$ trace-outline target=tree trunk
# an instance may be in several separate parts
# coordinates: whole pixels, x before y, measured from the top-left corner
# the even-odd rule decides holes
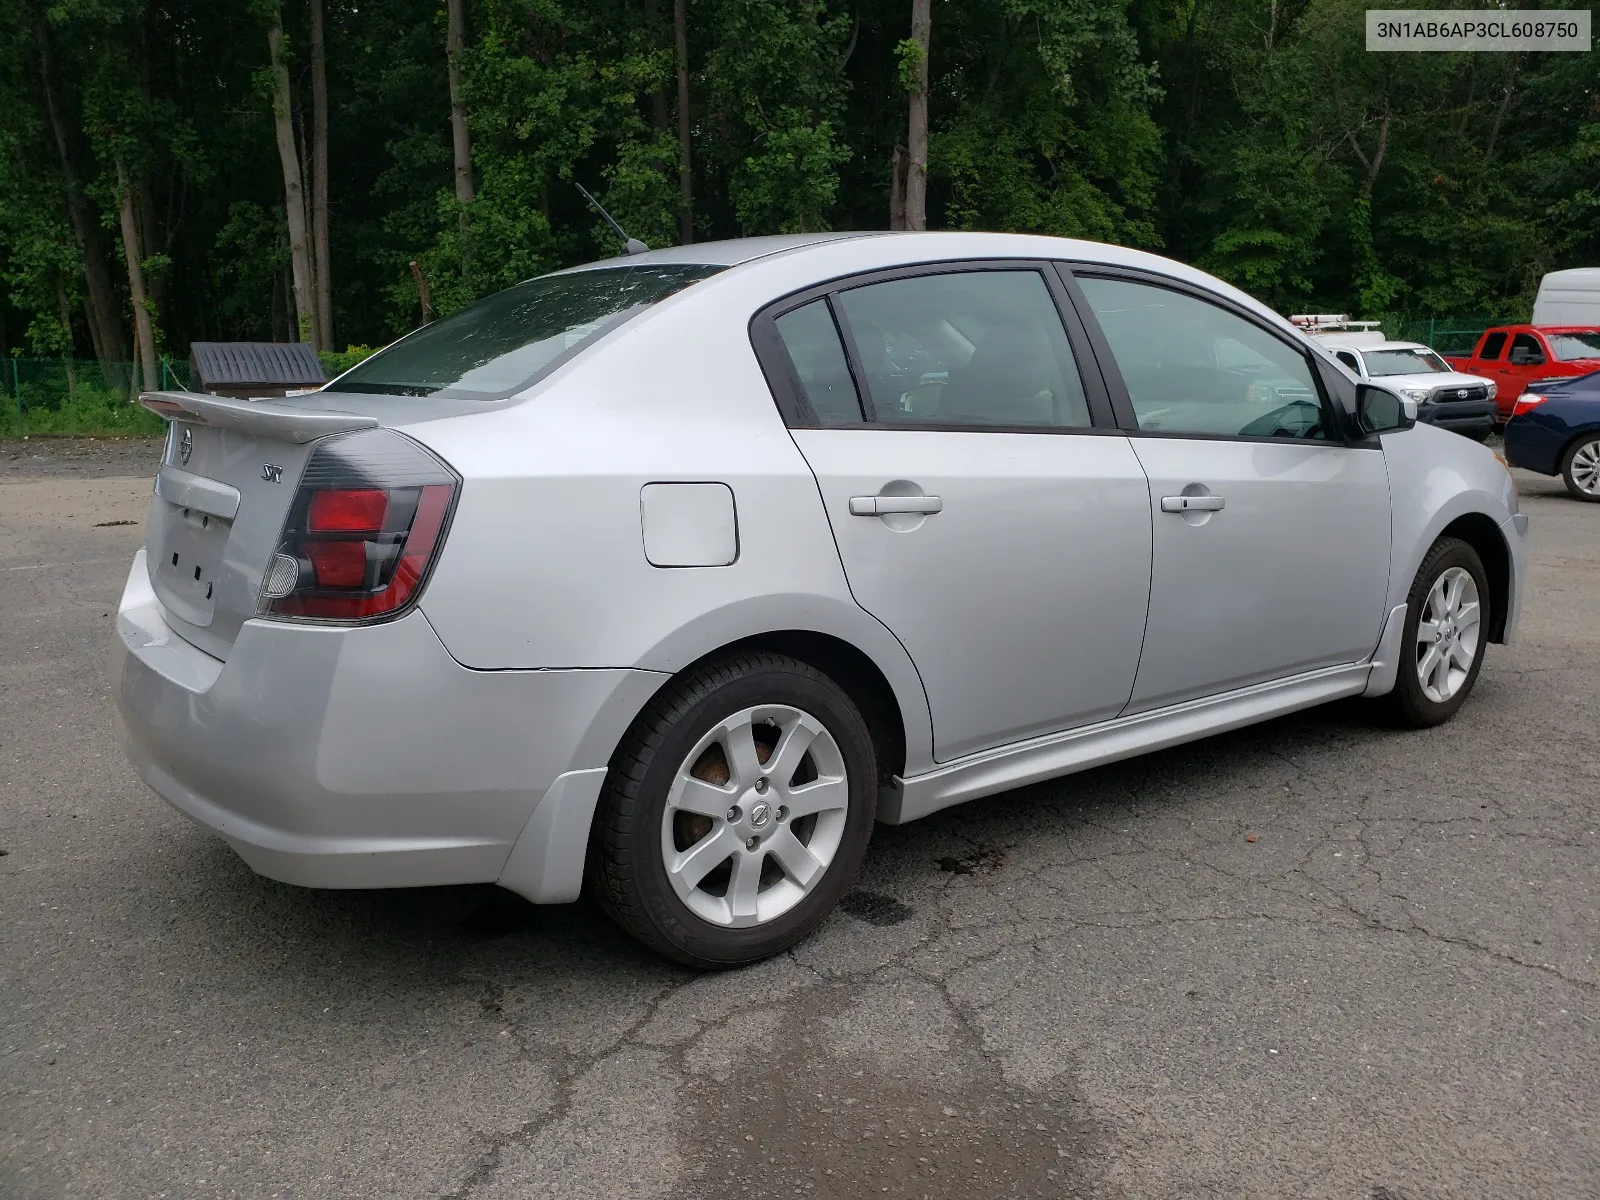
[[[686,0],[674,0],[674,24],[677,67],[678,119],[681,244],[691,244],[694,240],[692,197],[691,151]]]
[[[670,124],[668,95],[665,89],[658,87],[650,95],[652,128],[659,133],[668,129]],[[644,0],[643,10],[647,44],[653,46],[658,33],[659,15],[658,0]]]
[[[67,380],[69,397],[76,392],[76,379],[74,361],[74,341],[72,332],[70,308],[67,298],[62,272],[58,269],[54,274],[59,319],[66,334],[66,343],[63,353],[63,362]]]
[[[313,103],[312,156],[311,238],[314,249],[315,306],[317,335],[315,341],[319,349],[332,350],[332,322],[330,256],[328,221],[329,194],[328,179],[328,107],[325,45],[323,23],[323,0],[310,0],[310,43]]]
[[[281,11],[274,9],[268,35],[269,54],[274,84],[273,114],[276,138],[285,185],[285,204],[290,243],[293,288],[296,316],[297,340],[315,343],[315,307],[311,260],[307,243],[306,209],[300,168],[291,117],[291,99],[289,75],[281,55],[282,32]]]
[[[151,315],[148,307],[142,271],[142,253],[134,213],[133,191],[120,157],[116,161],[120,210],[120,226],[124,244],[139,359],[143,369],[144,391],[158,390],[157,363]]]
[[[289,311],[292,306],[290,299],[292,288],[285,278],[285,272],[280,270],[273,273],[270,322],[270,338],[274,341],[290,341],[290,320]]]
[[[905,195],[906,229],[926,230],[926,184],[928,153],[928,57],[931,40],[931,0],[912,0],[911,40],[918,46],[917,86],[909,98],[908,161]]]
[[[893,149],[891,161],[892,178],[891,187],[889,229],[898,231],[906,229],[906,181],[908,160],[906,148],[898,143]]]
[[[38,27],[42,92],[62,170],[70,219],[83,263],[86,288],[85,313],[95,356],[103,363],[126,362],[128,353],[120,322],[119,306],[110,273],[107,268],[101,228],[77,184],[67,127],[62,115],[49,48],[47,25],[41,20]]]
[[[458,202],[464,205],[473,203],[475,193],[471,164],[471,146],[466,107],[461,91],[461,75],[459,61],[464,46],[464,0],[448,0],[447,61],[453,147],[455,192]]]
[[[418,294],[421,319],[421,324],[425,325],[433,321],[433,311],[431,305],[430,289],[426,276],[416,260],[411,260],[409,266]]]

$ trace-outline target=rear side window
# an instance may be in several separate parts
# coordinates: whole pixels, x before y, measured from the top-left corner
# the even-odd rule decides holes
[[[589,341],[671,294],[724,269],[721,265],[657,264],[605,268],[539,277],[504,290],[450,316],[427,325],[367,359],[326,387],[327,391],[490,400],[508,397],[537,381]]]
[[[1483,360],[1498,360],[1502,352],[1506,339],[1506,334],[1502,332],[1489,334],[1485,340],[1480,356]]]
[[[966,426],[1085,428],[1091,421],[1082,381],[1058,311],[1041,274],[1035,270],[977,270],[916,276],[857,287],[840,293],[838,300],[857,351],[877,422]]]
[[[1257,325],[1221,307],[1188,294],[1163,287],[1118,279],[1079,277],[1080,286],[1102,329],[1120,369],[1140,430],[1251,437],[1325,438],[1319,393],[1306,356]]]
[[[793,365],[797,386],[807,399],[821,424],[827,426],[858,423],[862,420],[860,405],[839,334],[826,301],[819,298],[777,318],[775,324]]]

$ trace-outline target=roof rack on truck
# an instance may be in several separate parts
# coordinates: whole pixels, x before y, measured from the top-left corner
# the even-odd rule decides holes
[[[1362,332],[1381,329],[1382,321],[1353,321],[1345,314],[1301,314],[1289,317],[1293,324],[1308,332]]]

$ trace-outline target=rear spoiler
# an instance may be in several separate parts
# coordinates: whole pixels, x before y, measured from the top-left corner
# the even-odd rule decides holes
[[[249,432],[287,442],[304,443],[329,435],[376,427],[381,423],[375,417],[353,413],[304,408],[274,403],[268,400],[246,400],[185,391],[141,392],[138,403],[168,421],[182,421]]]

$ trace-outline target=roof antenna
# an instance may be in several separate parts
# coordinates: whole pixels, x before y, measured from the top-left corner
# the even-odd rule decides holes
[[[620,225],[581,184],[574,183],[576,187],[593,208],[597,211],[623,241],[627,255],[634,255],[648,252],[650,248],[643,241],[630,237]]]

